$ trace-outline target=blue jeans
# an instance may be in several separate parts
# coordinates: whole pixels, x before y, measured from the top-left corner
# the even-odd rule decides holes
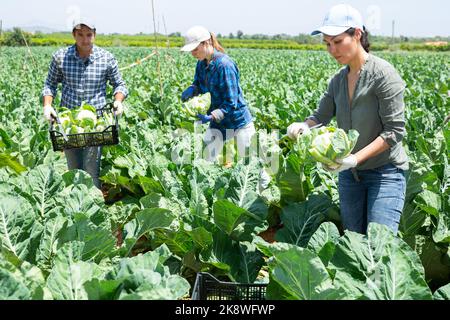
[[[390,164],[378,168],[370,170],[356,171],[360,181],[357,181],[351,170],[344,171],[339,174],[339,183],[338,187],[339,193],[342,222],[344,229],[364,234],[366,233],[368,224],[372,222],[388,226],[396,235],[398,231],[400,220],[404,205],[406,189],[406,181],[404,171]]]
[[[99,178],[102,149],[101,147],[90,147],[86,148],[74,149],[64,150],[67,162],[68,168],[70,170],[78,169],[83,170],[90,174],[93,179],[93,182],[96,187],[100,189],[101,185]]]

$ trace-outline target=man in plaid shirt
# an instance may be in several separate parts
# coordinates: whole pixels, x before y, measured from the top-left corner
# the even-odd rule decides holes
[[[44,117],[49,121],[54,121],[56,114],[52,104],[57,92],[58,83],[62,83],[62,89],[61,106],[71,108],[81,106],[83,102],[101,109],[106,103],[106,87],[108,80],[114,89],[114,106],[116,115],[121,115],[124,110],[123,101],[128,93],[124,82],[120,74],[117,61],[111,53],[94,45],[96,30],[93,24],[83,19],[74,24],[72,33],[76,43],[70,47],[58,50],[53,56],[48,75],[43,89]],[[100,188],[99,176],[101,157],[101,147],[89,147],[87,148],[64,150],[69,170],[78,169],[84,170],[92,176],[95,185]]]

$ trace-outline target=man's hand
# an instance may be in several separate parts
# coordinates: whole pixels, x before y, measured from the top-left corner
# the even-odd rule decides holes
[[[124,110],[124,106],[122,102],[118,100],[116,100],[113,104],[116,116],[119,116],[123,114]]]
[[[197,116],[202,123],[203,124],[211,122],[213,119],[214,118],[210,115],[206,115],[198,114]]]
[[[184,102],[190,99],[194,96],[196,91],[196,87],[192,85],[192,86],[189,87],[182,93],[181,98],[182,102]]]
[[[57,115],[55,110],[51,105],[47,105],[45,106],[44,107],[44,116],[46,120],[52,122],[56,119]]]
[[[358,165],[358,162],[356,156],[352,154],[352,155],[342,159],[337,159],[335,160],[340,166],[336,168],[332,168],[325,166],[323,167],[327,170],[333,173],[338,173],[354,168]]]
[[[302,123],[294,123],[290,125],[287,129],[287,134],[292,140],[296,140],[300,134],[311,132],[310,131],[309,125],[305,122],[300,122]]]

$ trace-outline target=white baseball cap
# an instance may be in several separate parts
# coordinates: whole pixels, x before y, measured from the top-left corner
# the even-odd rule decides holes
[[[358,10],[347,4],[338,4],[340,5],[333,6],[327,14],[325,18],[321,27],[311,33],[311,35],[316,35],[321,33],[327,35],[332,36],[336,36],[343,33],[351,28],[358,28],[362,30],[364,29],[362,16]]]
[[[73,21],[73,30],[77,29],[81,29],[81,26],[84,25],[91,29],[95,31],[96,29],[94,21],[91,19],[83,17],[79,18],[78,18]]]
[[[201,26],[194,26],[188,30],[185,37],[185,44],[181,49],[181,51],[188,52],[190,52],[197,48],[201,42],[211,39],[211,35],[209,31],[205,28]]]

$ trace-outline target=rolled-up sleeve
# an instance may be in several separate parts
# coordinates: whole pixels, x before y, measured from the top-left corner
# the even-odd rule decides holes
[[[54,55],[53,55],[48,74],[47,79],[46,79],[42,93],[43,96],[50,96],[55,97],[57,93],[57,88],[59,83],[63,81],[63,76],[62,71],[58,62],[58,55],[56,54]]]
[[[335,77],[329,83],[327,90],[322,97],[320,101],[319,106],[313,114],[313,115],[307,118],[307,119],[315,121],[318,124],[323,124],[324,126],[328,125],[336,114],[336,106],[334,96],[334,92],[333,85],[334,87]]]
[[[404,99],[405,83],[398,74],[397,72],[392,72],[390,73],[379,77],[376,83],[376,91],[375,93],[378,99],[379,105],[379,115],[382,123],[383,129],[380,135],[391,147],[394,146],[402,141],[406,133],[404,112],[405,108]]]
[[[117,60],[113,57],[111,57],[110,60],[108,70],[107,79],[113,87],[114,91],[113,90],[113,95],[115,95],[120,92],[121,93],[125,96],[129,95],[128,94],[128,91],[126,87],[126,85],[120,73]]]

